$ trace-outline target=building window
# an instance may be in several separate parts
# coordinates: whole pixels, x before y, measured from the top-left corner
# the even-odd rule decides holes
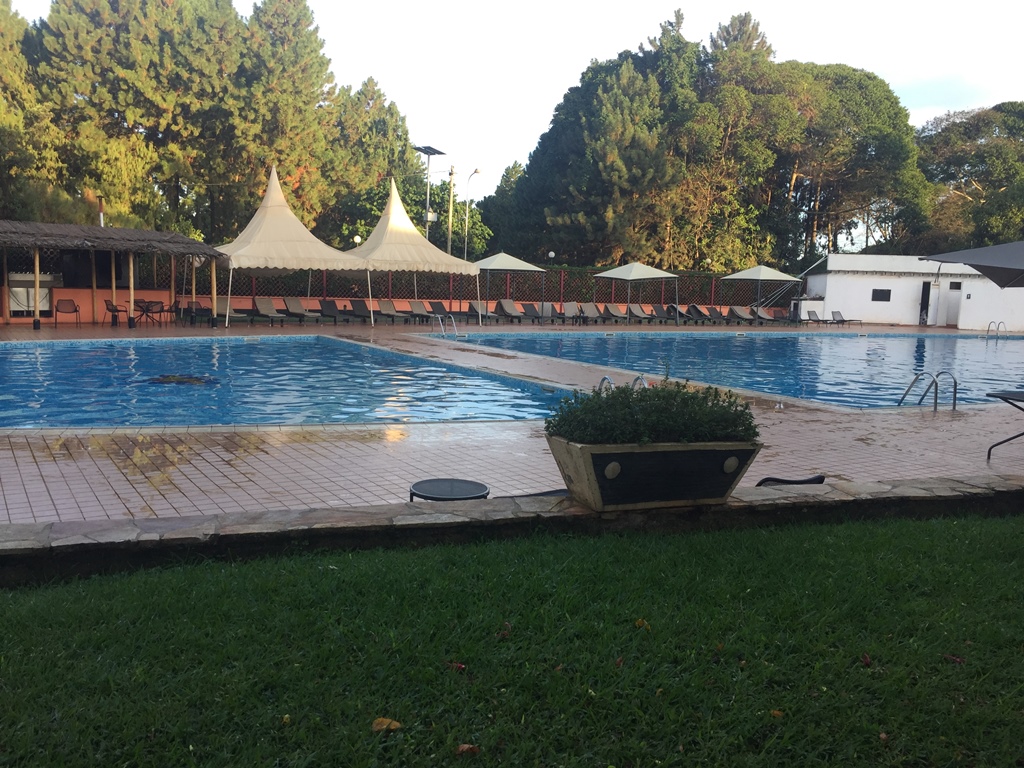
[[[874,302],[889,302],[891,299],[891,289],[872,289],[872,296],[871,300]]]
[[[961,290],[962,283],[958,281],[951,281],[949,285],[949,290]]]

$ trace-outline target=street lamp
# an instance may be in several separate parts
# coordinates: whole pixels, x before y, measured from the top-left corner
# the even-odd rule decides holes
[[[479,169],[475,169],[467,178],[467,186],[466,190],[467,196],[465,210],[465,227],[464,250],[464,260],[468,260],[468,232],[469,222],[470,200],[468,194],[468,184],[472,177],[480,172]]]
[[[427,180],[425,213],[425,236],[429,241],[429,225],[431,220],[430,201],[430,158],[435,155],[444,155],[445,153],[435,148],[425,145],[423,146],[414,146],[413,149],[418,152],[427,156],[427,171],[426,176]]]

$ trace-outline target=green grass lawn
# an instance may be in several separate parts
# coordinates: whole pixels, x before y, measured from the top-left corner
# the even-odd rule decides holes
[[[1024,590],[1024,517],[813,526],[694,535],[634,535],[587,538],[540,536],[526,540],[387,551],[299,554],[238,563],[210,562],[0,593],[0,766],[427,766],[467,764],[525,766],[1010,766],[1024,764]],[[377,717],[400,722],[397,730],[373,732]]]

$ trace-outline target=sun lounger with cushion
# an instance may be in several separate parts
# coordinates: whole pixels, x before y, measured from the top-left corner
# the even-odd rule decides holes
[[[711,305],[705,306],[705,308],[713,324],[722,323],[728,324],[728,319],[717,306]]]
[[[701,324],[714,323],[712,316],[704,306],[696,305],[688,305],[687,314],[697,322]]]
[[[299,319],[300,323],[304,323],[306,319],[314,319],[318,324],[322,318],[320,313],[307,310],[298,297],[284,297],[285,309],[285,314],[291,317],[295,317]]]
[[[358,318],[364,322],[365,322],[371,318],[371,310],[366,300],[358,299],[350,299],[351,311],[352,316]]]
[[[247,312],[240,312],[233,306],[229,306],[227,298],[218,297],[216,300],[216,315],[220,318],[226,318],[229,322],[241,320],[251,321],[251,314]],[[230,309],[230,314],[227,313]]]
[[[618,304],[610,303],[606,303],[603,308],[602,317],[606,320],[611,320],[616,323],[621,320],[628,322],[629,316],[621,308]]]
[[[491,312],[486,302],[471,300],[469,303],[470,307],[469,316],[470,320],[477,319],[481,321],[489,320],[497,318],[497,315]]]
[[[398,310],[392,300],[378,300],[378,306],[377,313],[382,317],[388,318],[394,324],[397,319],[403,319],[403,322],[408,323],[410,318],[409,314]]]
[[[762,323],[774,323],[779,322],[777,318],[767,310],[761,307],[756,307],[755,312],[757,320]]]
[[[250,315],[250,324],[257,318],[262,318],[269,319],[272,328],[276,319],[279,320],[282,326],[287,315],[278,311],[274,305],[272,299],[265,297],[254,297],[253,301],[255,309],[252,315]]]
[[[320,311],[321,318],[332,319],[336,326],[340,318],[348,323],[349,318],[338,306],[335,300],[319,299]]]
[[[431,322],[432,318],[435,313],[430,312],[423,301],[411,300],[410,303],[410,317],[416,321],[422,323]]]
[[[728,318],[741,322],[745,322],[752,325],[755,321],[755,317],[744,307],[740,306],[730,306],[728,309]]]
[[[514,320],[521,323],[524,315],[516,306],[514,301],[510,299],[499,299],[496,306],[496,311],[499,316],[506,317],[511,322]]]
[[[648,324],[652,323],[655,318],[654,316],[648,313],[638,304],[629,304],[627,307],[627,314],[629,319],[638,319],[641,324],[646,320]]]

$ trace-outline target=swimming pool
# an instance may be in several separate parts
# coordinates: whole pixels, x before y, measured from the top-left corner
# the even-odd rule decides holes
[[[644,373],[648,378],[668,375],[716,385],[857,408],[895,406],[917,373],[951,371],[959,383],[958,402],[971,403],[991,402],[986,392],[1024,387],[1024,338],[989,340],[959,335],[937,334],[917,335],[895,334],[872,335],[832,333],[600,333],[578,332],[561,334],[473,334],[463,341],[497,348],[611,366]],[[940,379],[940,402],[950,402],[952,393],[951,381],[945,376]],[[922,380],[907,401],[916,404],[926,381]]]
[[[86,342],[0,343],[0,427],[94,427],[407,422],[538,419],[547,416],[560,398],[568,393],[509,378],[486,374],[322,336],[221,338],[217,339],[145,339]]]

